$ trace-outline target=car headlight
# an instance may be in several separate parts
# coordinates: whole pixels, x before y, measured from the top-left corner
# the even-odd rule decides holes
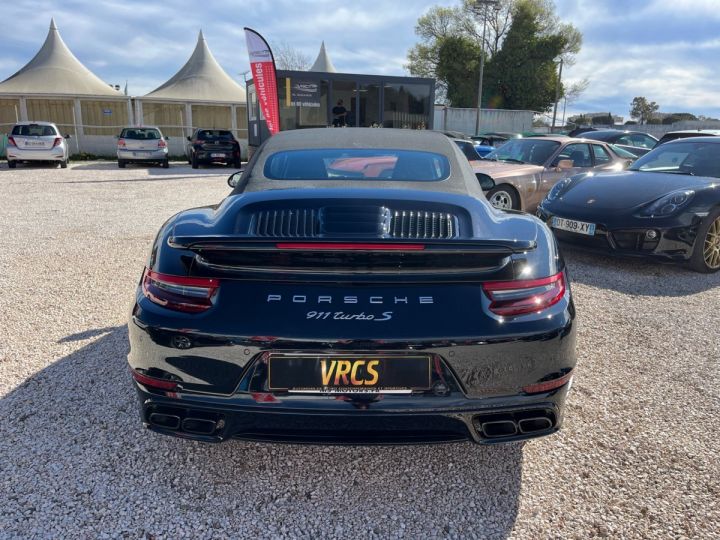
[[[545,198],[550,201],[557,199],[567,186],[572,182],[572,178],[566,178],[554,185]]]
[[[684,206],[688,204],[695,194],[694,190],[678,190],[670,193],[658,199],[644,207],[637,215],[641,217],[666,217],[671,215]]]

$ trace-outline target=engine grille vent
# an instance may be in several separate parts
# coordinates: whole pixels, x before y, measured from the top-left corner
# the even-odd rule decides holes
[[[319,229],[318,210],[312,209],[284,209],[278,210],[258,211],[255,215],[254,235],[261,237],[268,237],[287,238],[291,237],[304,238],[312,238],[318,236]]]
[[[392,211],[389,234],[392,238],[437,239],[453,238],[456,234],[455,217],[451,214],[438,212],[416,211],[396,211]]]
[[[451,213],[413,210],[394,210],[383,207],[377,207],[358,209],[327,207],[319,209],[291,209],[265,210],[256,212],[251,226],[252,232],[256,237],[279,238],[312,238],[330,236],[347,236],[380,237],[416,239],[449,239],[457,236],[457,217]]]

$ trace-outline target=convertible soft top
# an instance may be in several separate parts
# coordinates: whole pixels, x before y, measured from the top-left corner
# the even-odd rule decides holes
[[[319,128],[280,132],[269,139],[259,148],[248,165],[245,174],[233,193],[286,189],[311,188],[358,188],[381,189],[409,189],[464,194],[484,199],[483,193],[468,161],[457,147],[447,136],[434,131],[380,128],[347,128],[343,129]],[[281,151],[315,149],[373,149],[412,150],[437,153],[446,157],[450,164],[450,174],[447,179],[439,181],[408,181],[348,179],[298,180],[280,180],[267,178],[264,174],[265,163],[269,156]]]

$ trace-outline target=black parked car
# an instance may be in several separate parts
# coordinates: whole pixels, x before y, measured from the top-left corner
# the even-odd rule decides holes
[[[575,363],[575,312],[565,267],[550,230],[533,215],[498,212],[488,204],[466,159],[454,143],[442,134],[422,131],[360,128],[349,130],[310,129],[281,132],[269,139],[254,155],[244,172],[230,176],[234,191],[218,205],[179,212],[161,227],[139,282],[129,325],[130,351],[128,359],[140,399],[143,424],[156,432],[204,441],[233,439],[328,443],[411,443],[471,440],[480,443],[511,441],[551,434],[560,428]]]
[[[650,135],[642,132],[632,131],[610,130],[594,130],[581,133],[581,138],[603,141],[623,149],[639,157],[644,155],[656,146],[658,140]]]
[[[196,129],[191,136],[187,137],[186,152],[188,161],[192,166],[192,168],[198,168],[199,164],[222,163],[239,169],[241,165],[241,150],[238,142],[230,130],[208,129]]]
[[[720,270],[720,147],[720,138],[704,137],[670,142],[659,146],[638,160],[624,172],[576,175],[557,184],[538,208],[537,215],[551,226],[559,239],[584,247],[625,255],[646,256],[687,263],[696,271],[709,273]]]
[[[681,131],[666,132],[661,138],[657,144],[664,144],[673,140],[697,137],[720,136],[720,130],[679,130]]]

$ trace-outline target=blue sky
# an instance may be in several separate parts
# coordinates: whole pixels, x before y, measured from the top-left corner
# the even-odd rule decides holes
[[[237,81],[248,67],[242,26],[254,27],[272,42],[286,42],[314,60],[323,39],[338,71],[362,73],[403,74],[406,52],[416,41],[413,27],[418,17],[434,4],[453,5],[461,0],[391,2],[386,0],[341,3],[328,0],[224,0],[155,2],[132,0],[20,0],[4,4],[0,24],[0,80],[12,74],[33,56],[45,38],[51,15],[55,18],[64,40],[82,62],[104,80],[123,85],[128,78],[130,94],[143,95],[170,78],[189,57],[201,28],[218,61]],[[665,112],[687,111],[720,118],[720,31],[720,0],[555,0],[560,16],[584,32],[584,45],[575,65],[565,68],[564,76],[569,82],[587,77],[591,85],[578,102],[569,107],[569,112],[609,111],[627,117],[631,98],[641,95],[658,102]]]

